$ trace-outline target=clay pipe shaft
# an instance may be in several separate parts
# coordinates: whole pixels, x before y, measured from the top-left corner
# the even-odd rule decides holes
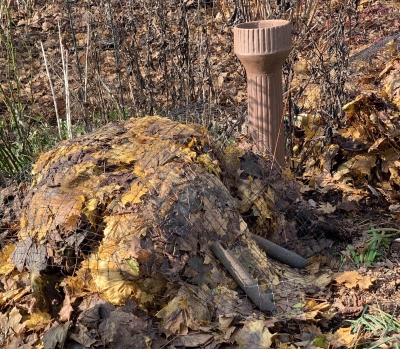
[[[307,260],[297,254],[286,249],[274,243],[255,234],[251,234],[253,238],[262,250],[270,257],[276,260],[286,264],[292,267],[301,269],[307,265]]]
[[[237,258],[227,249],[223,248],[220,243],[216,241],[212,243],[210,247],[212,251],[218,259],[224,266],[228,271],[229,273],[258,308],[262,311],[271,312],[271,313],[276,309],[270,299],[269,295],[263,291],[256,281],[253,278],[245,269],[241,264]]]

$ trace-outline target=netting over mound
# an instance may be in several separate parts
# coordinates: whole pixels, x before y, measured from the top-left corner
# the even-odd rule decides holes
[[[239,314],[246,317],[255,316],[254,306],[264,309],[262,304],[250,301],[211,250],[212,245],[216,243],[237,258],[256,281],[257,294],[269,295],[274,305],[274,312],[279,315],[304,317],[303,310],[291,307],[302,299],[305,285],[311,281],[286,265],[270,260],[257,244],[250,232],[267,235],[273,233],[295,237],[294,225],[286,222],[283,211],[299,198],[295,184],[284,180],[268,161],[248,150],[232,145],[219,152],[214,152],[206,129],[196,124],[180,124],[165,118],[147,117],[108,125],[91,134],[59,143],[55,148],[39,157],[32,170],[32,182],[7,187],[0,191],[1,239],[3,254],[0,267],[5,276],[20,280],[20,287],[15,289],[10,299],[17,293],[22,297],[30,292],[29,281],[37,306],[44,311],[49,311],[56,296],[47,290],[50,276],[57,279],[56,283],[64,287],[56,292],[60,298],[76,299],[98,293],[102,299],[116,305],[125,304],[129,298],[140,308],[162,320],[162,330],[166,333],[187,333],[189,329],[198,330],[205,324],[227,314]],[[59,313],[62,321],[70,318],[72,309],[69,303]],[[30,281],[26,280],[29,271]]]

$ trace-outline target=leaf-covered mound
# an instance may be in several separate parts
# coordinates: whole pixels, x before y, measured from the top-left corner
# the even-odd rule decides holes
[[[274,191],[271,186],[264,186],[260,178],[262,171],[245,151],[232,146],[219,159],[223,162],[225,186],[221,180],[221,170],[211,148],[207,131],[199,125],[183,125],[164,118],[146,117],[106,126],[91,134],[60,143],[52,150],[39,157],[32,170],[32,184],[23,199],[19,225],[12,228],[18,234],[18,242],[4,249],[2,261],[9,255],[18,272],[29,269],[36,303],[44,311],[49,311],[51,302],[42,278],[56,268],[70,275],[61,280],[65,296],[64,305],[59,314],[61,321],[69,320],[76,300],[97,292],[103,300],[119,305],[131,299],[143,310],[163,320],[163,330],[167,333],[187,333],[189,329],[196,330],[221,315],[238,313],[248,317],[254,306],[246,299],[240,299],[236,284],[210,250],[210,244],[217,240],[237,257],[259,283],[261,292],[271,289],[275,295],[274,302],[278,311],[287,312],[298,299],[306,280],[290,268],[269,260],[252,239],[248,227],[241,214],[253,215],[259,226],[277,229],[280,225],[274,214]],[[1,266],[10,276],[16,273],[11,264]]]

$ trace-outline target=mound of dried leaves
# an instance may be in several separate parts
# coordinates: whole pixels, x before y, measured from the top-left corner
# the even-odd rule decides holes
[[[225,342],[247,343],[252,340],[256,345],[268,347],[271,337],[260,313],[248,299],[241,294],[236,284],[210,250],[210,243],[218,240],[237,257],[258,282],[262,291],[273,292],[278,314],[301,319],[315,318],[321,305],[315,303],[292,307],[303,298],[306,284],[315,281],[313,276],[302,276],[295,270],[268,259],[253,240],[241,213],[250,212],[266,230],[285,229],[285,220],[274,213],[276,183],[267,183],[261,176],[271,170],[265,165],[263,170],[255,154],[231,145],[220,157],[221,167],[213,152],[205,129],[197,125],[183,125],[164,118],[149,117],[108,125],[94,133],[60,143],[51,151],[42,155],[33,166],[31,187],[24,184],[2,190],[2,227],[9,242],[2,250],[1,265],[3,290],[2,296],[5,342],[14,331],[21,342],[24,336],[37,345],[37,335],[46,331],[43,340],[44,348],[53,348],[65,340],[85,346],[98,347],[103,343],[112,343],[113,348],[123,348],[133,341],[142,343],[139,347],[149,347],[159,333],[187,335],[191,330],[203,333],[196,341],[209,341],[216,347]],[[245,319],[245,327],[232,325]],[[281,179],[278,186],[286,185]]]

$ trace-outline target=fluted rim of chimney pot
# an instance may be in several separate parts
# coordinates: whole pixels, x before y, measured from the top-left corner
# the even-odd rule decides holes
[[[248,55],[261,54],[270,54],[282,51],[291,50],[292,46],[291,35],[291,22],[284,20],[261,20],[259,21],[247,22],[236,25],[234,29],[235,33],[234,40],[234,50],[236,54]]]

